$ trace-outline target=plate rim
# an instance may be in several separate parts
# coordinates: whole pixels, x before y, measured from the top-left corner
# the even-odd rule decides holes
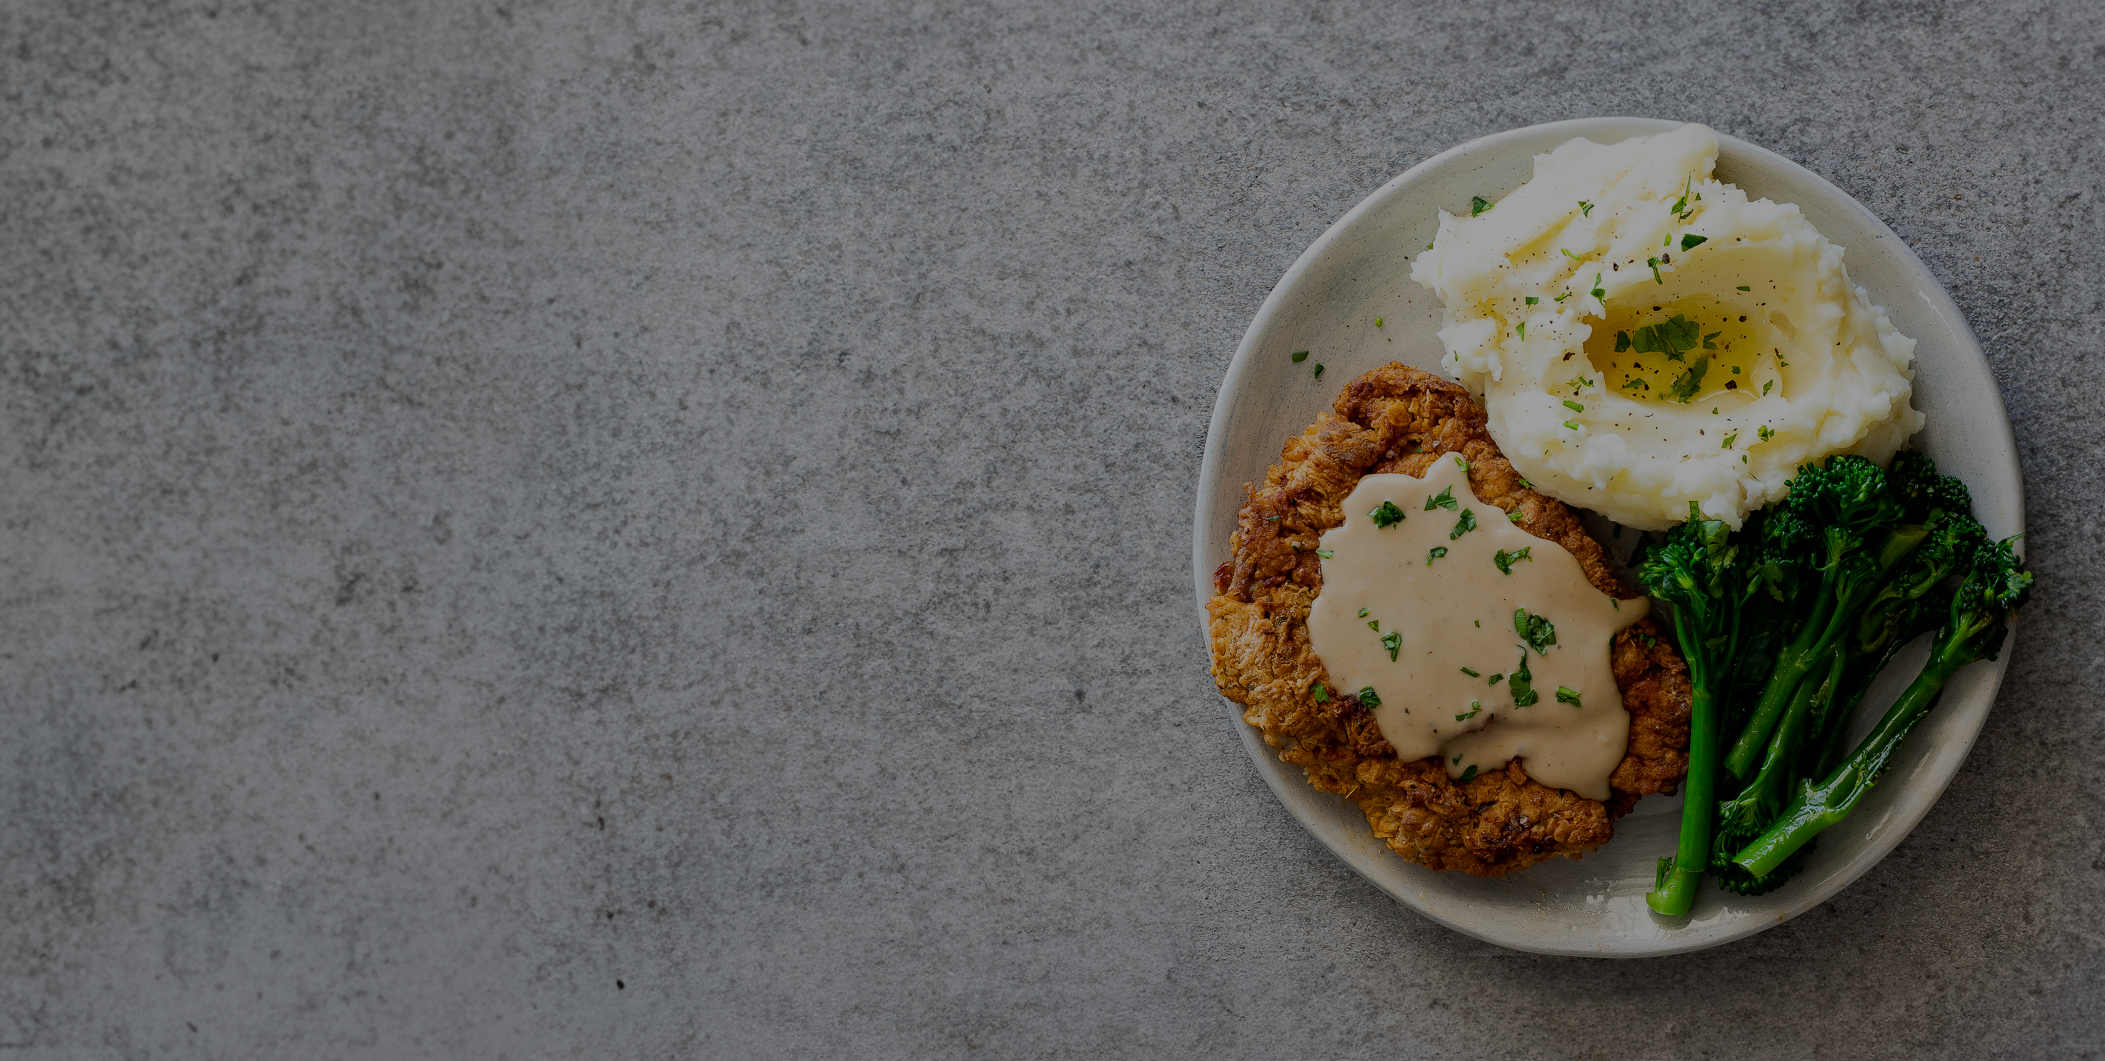
[[[1256,359],[1258,342],[1300,283],[1361,219],[1431,171],[1461,157],[1562,131],[1574,138],[1613,124],[1637,131],[1623,136],[1663,131],[1691,123],[1657,118],[1606,115],[1569,119],[1508,129],[1476,137],[1425,159],[1384,182],[1326,228],[1287,269],[1255,312],[1224,372],[1211,415],[1199,473],[1193,531],[1193,571],[1201,639],[1210,660],[1211,646],[1206,605],[1213,593],[1208,530],[1221,520],[1212,486],[1222,473],[1229,406]],[[1290,793],[1299,796],[1309,785],[1299,770],[1286,771],[1234,702],[1221,696],[1221,704],[1259,774],[1287,812],[1307,833],[1373,886],[1423,916],[1470,937],[1518,951],[1563,956],[1641,958],[1695,952],[1746,938],[1797,916],[1827,901],[1868,872],[1910,835],[1956,777],[1965,760],[1963,752],[1911,813],[1853,857],[1843,871],[1823,882],[1774,918],[1743,918],[1700,932],[1694,924],[1653,946],[1613,951],[1526,941],[1456,920],[1370,873],[1370,861],[1397,858],[1382,844],[1373,852],[1347,851],[1315,827]],[[1837,206],[1882,239],[1886,251],[1924,282],[1918,293],[1931,303],[1931,311],[1957,325],[1953,340],[1983,374],[1996,398],[1989,427],[1998,429],[2008,465],[2020,555],[2023,550],[2024,490],[2014,427],[1984,350],[1949,292],[1902,238],[1853,196],[1791,158],[1720,131],[1720,158],[1729,153],[1772,166],[1831,194],[1824,206]],[[2017,622],[2013,616],[2010,635],[1994,663],[1987,693],[1990,709],[1964,738],[1969,752],[1996,700],[2015,647]]]

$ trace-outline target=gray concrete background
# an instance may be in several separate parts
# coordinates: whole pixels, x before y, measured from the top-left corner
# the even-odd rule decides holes
[[[1091,4],[344,3],[15,0],[0,7],[0,849],[0,1057],[767,1057],[771,1056],[2094,1057],[2105,1045],[2097,1004],[2105,968],[2099,543],[2105,10],[2092,3],[1659,5]],[[1308,839],[1256,779],[1209,684],[1188,588],[1189,510],[1208,411],[1229,352],[1272,283],[1316,233],[1389,176],[1470,136],[1593,113],[1698,119],[1803,161],[1886,218],[1952,291],[1990,351],[2023,449],[2040,591],[1992,726],[1943,801],[1895,855],[1827,906],[1753,939],[1689,958],[1618,964],[1509,954],[1440,929],[1379,895]]]

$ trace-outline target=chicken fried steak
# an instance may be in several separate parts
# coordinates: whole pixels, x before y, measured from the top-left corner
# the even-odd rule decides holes
[[[1441,454],[1458,453],[1468,462],[1469,483],[1480,501],[1521,516],[1516,525],[1571,552],[1594,587],[1621,600],[1641,595],[1623,586],[1571,508],[1526,487],[1486,432],[1486,416],[1462,387],[1429,373],[1394,362],[1351,381],[1332,408],[1300,436],[1289,440],[1261,487],[1247,487],[1228,561],[1216,571],[1208,609],[1214,676],[1222,695],[1245,706],[1244,717],[1287,762],[1303,766],[1311,785],[1354,801],[1378,837],[1409,862],[1497,877],[1554,856],[1577,857],[1611,838],[1614,821],[1647,794],[1671,793],[1685,773],[1691,691],[1686,666],[1657,625],[1645,618],[1616,634],[1611,651],[1612,673],[1631,719],[1627,754],[1610,776],[1611,798],[1605,803],[1530,781],[1519,758],[1461,783],[1450,779],[1438,755],[1405,763],[1382,737],[1370,709],[1336,689],[1309,642],[1306,618],[1323,581],[1317,539],[1342,522],[1341,503],[1365,474],[1396,472],[1422,477]]]

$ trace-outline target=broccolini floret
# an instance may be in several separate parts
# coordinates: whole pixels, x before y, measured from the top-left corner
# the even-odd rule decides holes
[[[1970,493],[1959,478],[1939,474],[1930,458],[1919,452],[1909,451],[1896,456],[1887,475],[1891,489],[1904,508],[1903,518],[1906,522],[1926,524],[1932,522],[1931,514],[1939,510],[1952,514],[1966,514],[1971,512]]]

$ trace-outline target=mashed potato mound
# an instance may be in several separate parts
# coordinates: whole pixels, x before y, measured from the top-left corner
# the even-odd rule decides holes
[[[1687,518],[1693,501],[1705,516],[1739,526],[1749,511],[1781,497],[1799,465],[1845,451],[1885,463],[1924,420],[1910,405],[1913,344],[1846,276],[1842,249],[1821,236],[1794,205],[1755,199],[1711,177],[1719,147],[1712,129],[1692,125],[1607,146],[1577,138],[1536,159],[1533,180],[1469,218],[1442,212],[1437,240],[1414,264],[1412,276],[1443,299],[1446,368],[1484,401],[1493,438],[1535,489],[1639,529],[1663,529]]]

